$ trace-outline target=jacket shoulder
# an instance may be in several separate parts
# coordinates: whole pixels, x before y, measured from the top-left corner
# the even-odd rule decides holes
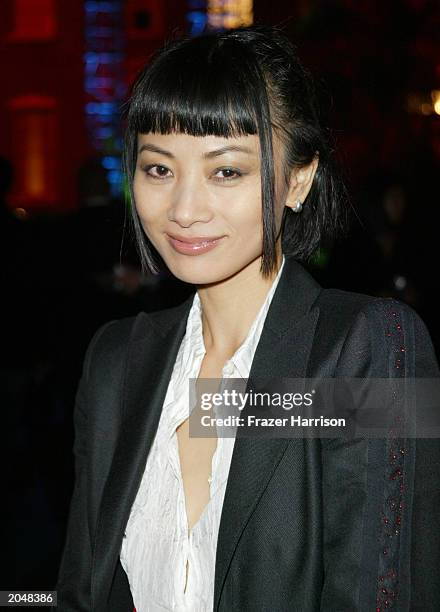
[[[331,321],[332,327],[339,331],[344,330],[348,331],[359,318],[364,318],[371,322],[375,319],[378,321],[387,322],[390,317],[396,317],[421,321],[420,317],[412,307],[405,303],[393,297],[381,297],[333,288],[324,288],[318,297],[317,304],[319,306],[321,319],[327,323]]]
[[[92,363],[102,363],[109,364],[109,360],[121,363],[121,358],[125,353],[134,323],[138,315],[108,321],[99,326],[94,333],[87,347],[83,364],[83,375],[87,381],[91,375]]]
[[[386,299],[384,298],[377,298],[370,295],[333,288],[323,288],[319,295],[315,305],[319,308],[319,317],[317,326],[315,343],[319,345],[319,350],[334,356],[340,352],[344,341],[355,322],[362,318],[362,314],[373,308],[376,301]]]
[[[181,318],[188,309],[193,296],[189,298],[179,305],[150,312],[140,311],[136,315],[110,320],[100,326],[93,335],[87,348],[84,363],[84,367],[88,378],[91,363],[103,363],[110,367],[113,363],[121,364],[124,360],[130,340],[136,341],[143,338],[146,329],[153,327],[157,333],[165,334],[168,328]]]
[[[356,363],[358,368],[363,367],[373,358],[377,365],[385,358],[385,354],[393,353],[405,345],[414,346],[414,336],[418,334],[423,337],[425,346],[430,344],[429,335],[421,318],[411,306],[392,297],[380,297],[333,288],[323,288],[316,302],[319,312],[314,347],[313,364],[315,368],[322,368],[325,362],[326,375],[332,376],[337,364],[349,360],[351,367]]]
[[[398,375],[405,373],[406,375],[437,376],[438,367],[431,337],[424,321],[413,307],[393,297],[379,297],[331,288],[323,290],[318,300],[320,308],[319,327],[317,337],[317,345],[329,355],[331,351],[341,369],[347,362],[352,370],[356,362],[358,368],[363,368],[370,361],[372,375],[381,376],[392,370]]]

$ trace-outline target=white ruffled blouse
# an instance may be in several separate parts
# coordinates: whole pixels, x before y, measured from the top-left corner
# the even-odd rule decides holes
[[[235,437],[218,437],[217,446],[212,459],[212,470],[210,480],[210,499],[198,521],[188,533],[188,526],[176,431],[179,425],[189,417],[189,378],[197,378],[205,352],[202,330],[200,297],[196,291],[188,318],[185,335],[180,346],[168,388],[157,430],[146,464],[145,470],[126,527],[120,552],[121,563],[127,575],[135,607],[137,612],[212,612],[214,603],[214,582],[217,539],[225,491],[235,441]],[[254,355],[271,301],[283,269],[285,260],[284,255],[280,269],[243,343],[222,369],[222,378],[248,378]]]

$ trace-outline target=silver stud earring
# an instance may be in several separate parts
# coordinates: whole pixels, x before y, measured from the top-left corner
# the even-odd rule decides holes
[[[297,213],[301,212],[303,207],[302,202],[299,200],[297,200],[295,204],[292,208],[293,211]]]

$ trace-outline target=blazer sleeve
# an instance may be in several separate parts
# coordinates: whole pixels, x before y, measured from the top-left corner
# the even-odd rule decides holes
[[[87,507],[88,473],[87,431],[88,427],[87,400],[90,366],[96,346],[103,333],[114,321],[109,321],[103,325],[96,331],[87,348],[83,362],[82,373],[77,389],[74,408],[74,430],[75,434],[73,447],[75,471],[74,489],[71,500],[65,542],[58,574],[56,587],[57,597],[57,610],[61,612],[89,612],[91,608],[91,570],[92,556]]]
[[[326,612],[383,611],[391,609],[401,612],[417,610],[430,611],[440,610],[440,481],[440,439],[401,438],[397,434],[383,438],[321,439],[322,461],[322,489],[324,513],[323,533],[324,555],[324,581],[321,599],[321,611]],[[440,372],[432,342],[424,322],[410,306],[390,298],[378,298],[365,305],[355,318],[342,346],[335,373],[335,377],[371,377],[384,378],[419,377],[439,378]]]

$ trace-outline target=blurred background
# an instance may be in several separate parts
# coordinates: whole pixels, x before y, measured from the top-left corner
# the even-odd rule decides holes
[[[350,237],[321,249],[307,267],[321,284],[381,296],[393,296],[411,305],[426,322],[438,354],[440,333],[435,296],[438,289],[440,117],[440,3],[436,0],[299,0],[268,2],[263,0],[2,0],[0,4],[0,59],[3,79],[0,94],[0,145],[1,261],[5,309],[2,317],[1,392],[6,424],[6,483],[12,493],[4,497],[6,543],[0,589],[52,589],[56,581],[73,481],[73,405],[85,349],[95,329],[105,321],[177,304],[194,289],[164,274],[143,276],[128,230],[120,165],[122,126],[120,111],[132,81],[151,53],[169,36],[196,35],[207,29],[226,29],[253,23],[282,25],[298,48],[301,59],[312,70],[325,97],[324,119],[335,135],[337,150],[355,211]]]

